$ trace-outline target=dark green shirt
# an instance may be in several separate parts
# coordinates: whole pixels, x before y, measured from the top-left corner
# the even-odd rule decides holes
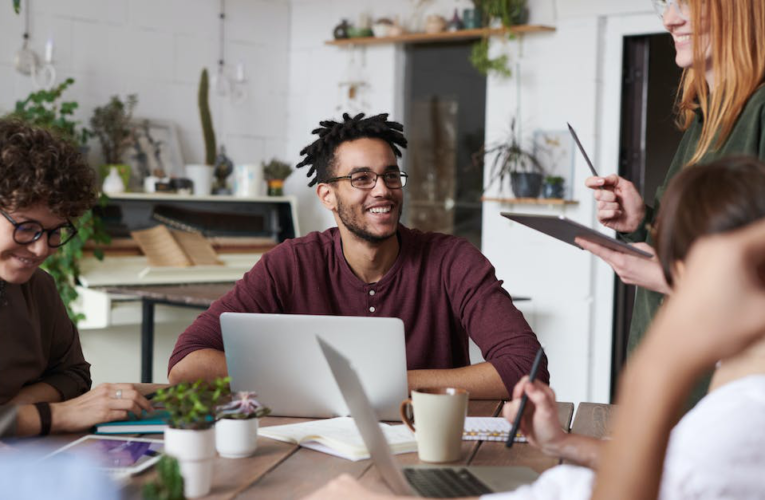
[[[708,163],[727,156],[738,155],[749,155],[765,161],[765,87],[760,87],[752,96],[746,105],[723,146],[716,150],[707,152],[699,163]],[[653,208],[646,207],[646,216],[639,229],[633,233],[620,235],[631,242],[643,241],[653,246],[654,242],[646,226],[654,223],[660,206],[661,199],[669,183],[673,178],[693,156],[701,134],[703,119],[698,112],[693,122],[683,137],[663,183],[656,191]],[[627,351],[632,352],[642,339],[665,295],[638,287],[636,293]]]

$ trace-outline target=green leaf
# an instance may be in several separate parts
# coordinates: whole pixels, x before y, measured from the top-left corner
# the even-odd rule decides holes
[[[13,0],[13,8],[16,14],[19,14],[21,9],[21,0]]]

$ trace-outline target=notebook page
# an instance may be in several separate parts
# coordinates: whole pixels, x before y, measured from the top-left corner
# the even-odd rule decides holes
[[[466,417],[463,435],[463,440],[502,441],[506,441],[512,426],[512,424],[505,419],[500,417]],[[515,438],[515,442],[527,442],[527,439],[519,432]]]

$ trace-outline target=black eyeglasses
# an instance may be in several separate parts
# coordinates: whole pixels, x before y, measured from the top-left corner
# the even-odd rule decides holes
[[[28,220],[20,223],[15,221],[9,214],[2,210],[0,212],[14,227],[13,239],[17,244],[26,245],[30,244],[40,239],[43,234],[47,233],[47,245],[52,248],[57,248],[62,246],[68,242],[77,234],[77,230],[70,221],[51,229],[45,229],[38,221]]]
[[[406,185],[408,176],[405,172],[399,171],[392,171],[381,174],[377,174],[369,171],[361,171],[345,176],[341,176],[332,178],[325,181],[327,183],[335,182],[341,180],[346,179],[350,180],[351,186],[360,189],[370,189],[375,188],[378,178],[382,177],[385,186],[390,189],[400,189]]]

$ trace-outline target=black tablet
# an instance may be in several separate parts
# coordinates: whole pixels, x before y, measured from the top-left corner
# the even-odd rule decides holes
[[[562,216],[520,214],[516,213],[502,212],[501,215],[509,219],[546,234],[577,247],[581,248],[574,241],[577,236],[619,252],[626,253],[650,259],[653,255],[640,249]]]

